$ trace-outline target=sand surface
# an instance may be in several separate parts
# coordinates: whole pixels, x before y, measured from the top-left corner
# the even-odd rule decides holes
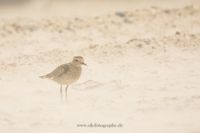
[[[66,13],[59,14],[64,8],[56,12],[51,8],[55,14],[45,11],[49,9],[40,10],[41,14],[27,12],[23,14],[1,13],[0,24],[0,87],[1,91],[0,96],[0,133],[7,133],[98,133],[112,133],[200,133],[200,6],[198,1],[179,0],[166,2],[155,0],[149,3],[136,1],[137,5],[133,2],[127,0],[109,7],[105,1],[87,8],[85,7],[89,2],[83,5],[78,2],[65,5],[72,8],[66,8]],[[80,80],[76,83],[70,86],[68,93],[68,101],[65,103],[60,101],[59,85],[49,80],[40,79],[39,76],[49,72],[59,65],[71,61],[74,55],[82,55],[89,66],[83,67],[83,72]],[[121,127],[87,127],[87,125],[96,123],[101,125],[112,124],[121,124]]]

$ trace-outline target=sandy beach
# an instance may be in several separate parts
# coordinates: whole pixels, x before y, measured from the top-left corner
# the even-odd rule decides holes
[[[100,132],[113,133],[200,133],[200,70],[200,2],[193,0],[175,0],[163,1],[159,0],[143,1],[134,0],[116,1],[92,1],[88,0],[84,1],[64,1],[48,3],[48,1],[28,4],[23,8],[15,7],[9,7],[1,9],[0,18],[0,87],[1,91],[0,96],[0,132],[3,133],[77,133],[102,133]],[[68,93],[68,102],[60,102],[59,85],[51,81],[38,78],[40,76],[49,72],[59,65],[71,61],[72,56],[80,55],[84,57],[85,61],[88,65],[83,68],[83,72],[79,81],[70,86]],[[112,124],[121,126],[113,127]]]

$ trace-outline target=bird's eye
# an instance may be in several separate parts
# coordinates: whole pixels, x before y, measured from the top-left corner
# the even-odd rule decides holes
[[[78,62],[78,59],[75,59],[76,62]]]

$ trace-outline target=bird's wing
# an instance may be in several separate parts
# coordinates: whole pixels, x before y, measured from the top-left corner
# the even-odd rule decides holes
[[[65,72],[68,71],[69,67],[69,65],[68,64],[64,64],[59,66],[58,67],[48,74],[45,76],[48,78],[52,78],[57,77],[61,75]]]

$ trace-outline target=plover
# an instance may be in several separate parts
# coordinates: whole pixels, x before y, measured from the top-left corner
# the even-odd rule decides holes
[[[87,64],[84,62],[84,58],[81,56],[74,56],[72,62],[64,64],[63,64],[59,66],[51,72],[45,75],[39,77],[43,78],[47,78],[52,80],[58,83],[59,85],[60,83],[60,90],[61,100],[63,97],[62,90],[62,86],[65,85],[66,85],[65,90],[65,97],[67,97],[67,90],[69,86],[70,85],[75,82],[79,79],[82,71],[82,67],[80,66],[85,65]]]

